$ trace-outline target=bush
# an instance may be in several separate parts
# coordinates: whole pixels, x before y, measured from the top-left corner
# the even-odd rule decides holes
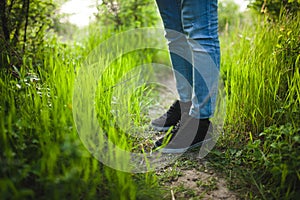
[[[0,32],[0,66],[3,68],[9,68],[13,66],[19,68],[24,65],[24,56],[30,57],[30,60],[35,62],[42,61],[37,57],[39,51],[42,51],[45,43],[45,35],[52,22],[51,17],[56,6],[52,1],[41,1],[35,0],[31,1],[27,0],[17,0],[15,1],[0,1],[0,25],[1,23]]]
[[[243,32],[239,29],[232,33],[231,37],[222,38],[223,47],[222,67],[227,97],[227,107],[226,134],[219,146],[226,148],[224,157],[227,161],[226,171],[237,177],[233,182],[234,186],[241,185],[248,190],[244,191],[247,198],[268,199],[297,199],[299,195],[300,173],[299,150],[300,116],[299,118],[300,102],[299,86],[300,82],[300,67],[299,63],[300,43],[299,37],[300,33],[300,16],[282,15],[277,23],[259,20],[255,26],[245,25]]]
[[[256,0],[250,4],[250,8],[251,7],[258,12],[259,12],[268,16],[270,20],[277,20],[279,19],[282,12],[283,11],[284,11],[292,15],[297,15],[297,14],[300,10],[300,4],[299,0]]]
[[[117,30],[121,28],[131,28],[150,27],[156,24],[158,20],[158,16],[156,6],[152,0],[126,0],[128,1],[120,0],[104,0],[98,7],[99,12],[96,17],[106,26],[110,26]]]
[[[242,15],[239,10],[239,5],[238,5],[232,0],[222,0],[224,1],[219,1],[219,31],[222,32],[227,32],[238,25],[242,17]]]
[[[276,199],[295,199],[300,196],[300,192],[298,189],[300,186],[300,158],[299,154],[300,150],[300,128],[289,123],[280,126],[274,125],[267,128],[260,134],[260,139],[255,140],[248,143],[245,154],[250,155],[248,159],[252,162],[254,177],[260,177],[264,187],[265,195],[269,195]]]

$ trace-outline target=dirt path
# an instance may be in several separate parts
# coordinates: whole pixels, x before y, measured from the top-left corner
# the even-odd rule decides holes
[[[203,159],[196,158],[198,153],[196,150],[195,152],[186,153],[178,160],[174,163],[157,173],[161,179],[163,183],[162,185],[169,191],[169,195],[164,198],[165,199],[179,200],[190,199],[221,200],[237,200],[238,198],[236,194],[228,189],[225,179],[218,174],[211,168],[209,167],[209,163]]]
[[[196,151],[183,154],[180,159],[179,159],[174,163],[158,172],[158,176],[161,180],[162,185],[169,191],[169,195],[162,199],[170,199],[175,200],[182,199],[202,199],[209,200],[207,199],[216,200],[234,200],[238,199],[237,195],[233,192],[229,190],[225,180],[211,168],[209,168],[209,163],[204,159],[198,158],[198,154],[197,149]],[[159,91],[160,95],[160,101],[158,102],[165,110],[176,98],[176,88],[174,79],[171,72],[169,71],[167,72],[161,73],[158,75],[158,79],[161,84],[165,86],[165,91],[163,88]],[[158,112],[154,111],[153,115]],[[163,111],[158,111],[161,113]]]

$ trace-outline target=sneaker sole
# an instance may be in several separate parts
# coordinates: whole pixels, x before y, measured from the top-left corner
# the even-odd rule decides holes
[[[192,150],[190,149],[196,148],[202,145],[207,142],[211,141],[213,139],[211,138],[204,140],[200,142],[190,146],[186,148],[170,149],[166,148],[158,149],[159,152],[169,154],[180,154],[186,152],[188,150]]]
[[[150,126],[153,130],[161,132],[167,132],[171,127],[172,126],[168,127],[162,127],[156,126],[151,124]]]

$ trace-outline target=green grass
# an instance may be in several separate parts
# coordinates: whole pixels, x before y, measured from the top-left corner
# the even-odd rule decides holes
[[[258,199],[296,199],[299,194],[300,177],[299,142],[300,120],[299,116],[300,104],[300,78],[299,74],[300,40],[300,21],[298,17],[293,19],[283,16],[278,24],[272,24],[266,21],[247,25],[234,31],[228,36],[222,38],[222,72],[227,94],[227,114],[224,137],[219,140],[217,150],[210,157],[214,165],[228,173],[228,180],[232,183],[232,187],[241,191],[243,198]]]
[[[62,44],[54,38],[50,40],[43,50],[34,57],[41,62],[32,62],[32,57],[23,57],[24,67],[19,71],[15,69],[18,79],[2,69],[0,73],[0,175],[0,199],[24,199],[29,198],[50,199],[156,199],[163,195],[158,183],[181,175],[175,171],[166,171],[159,180],[154,172],[135,174],[118,171],[102,164],[87,150],[77,132],[74,121],[73,92],[75,81],[88,55],[102,42],[115,33],[102,31],[96,25],[89,28],[89,34],[73,44]],[[299,19],[282,18],[279,24],[261,22],[238,29],[221,38],[222,44],[222,74],[227,95],[227,115],[224,135],[218,142],[218,147],[208,157],[212,164],[224,172],[232,188],[240,192],[241,198],[254,199],[295,199],[299,196],[300,164],[299,152],[300,96],[299,47],[300,23]],[[134,80],[125,75],[137,66],[152,62],[154,56],[159,60],[152,50],[146,50],[139,52],[132,52],[118,58],[103,68],[97,84],[95,98],[90,100],[95,102],[97,120],[102,128],[101,132],[122,149],[139,151],[149,146],[139,146],[142,140],[129,138],[126,132],[137,134],[146,131],[144,124],[148,124],[147,110],[156,94],[148,84],[137,84],[137,79],[147,80],[151,73],[144,77],[136,76]],[[177,166],[185,168],[194,168],[196,163],[178,160]],[[102,139],[95,134],[90,138],[82,138],[92,142],[90,148],[99,148],[91,139]],[[131,162],[124,156],[120,165],[127,166]],[[207,185],[208,189],[213,189],[215,181],[211,179],[211,184]],[[89,92],[90,87],[84,84],[84,88]],[[177,188],[179,193],[187,188]],[[109,156],[123,156],[113,153]],[[93,77],[91,77],[91,84],[95,83]],[[83,99],[78,105],[85,103]],[[199,180],[199,186],[204,184]],[[193,191],[186,191],[192,195]],[[126,87],[125,94],[122,88]],[[111,57],[113,53],[105,56]]]
[[[147,199],[153,199],[160,194],[155,176],[151,172],[136,175],[115,170],[105,166],[91,155],[83,145],[79,137],[74,123],[72,101],[74,82],[87,55],[112,33],[107,32],[101,32],[101,38],[96,27],[91,27],[88,38],[74,44],[64,45],[54,39],[51,40],[38,57],[43,61],[40,66],[32,65],[29,58],[23,62],[25,67],[17,71],[19,78],[14,78],[5,71],[1,71],[0,88],[1,93],[0,104],[0,154],[1,172],[0,187],[1,199],[23,199],[27,198],[50,199]],[[121,76],[138,64],[151,61],[151,53],[144,53],[144,58],[136,54],[129,55],[113,63],[107,71],[103,74],[98,88],[101,99],[97,105],[97,110],[102,113],[98,119],[106,125],[104,131],[114,137],[119,133],[113,125],[108,125],[110,119],[110,100],[113,92],[109,90],[104,93],[103,88],[109,88],[115,85]],[[135,114],[140,112],[139,104],[141,99],[145,99],[145,86],[142,86],[133,93],[137,98],[131,95],[127,97],[131,100],[130,114]],[[126,149],[132,148],[132,144],[124,142],[129,140],[125,138],[120,145]],[[135,123],[140,123],[145,119],[137,118]]]
[[[286,27],[284,28],[279,25],[256,25],[254,29],[248,26],[244,31],[233,34],[230,40],[234,42],[231,44],[228,40],[224,46],[223,61],[227,84],[228,102],[228,107],[227,114],[229,123],[235,126],[238,126],[238,130],[252,131],[255,135],[264,129],[263,128],[271,125],[275,123],[279,120],[283,123],[288,122],[292,122],[297,115],[296,114],[299,93],[297,86],[299,75],[299,62],[295,63],[299,53],[299,47],[290,47],[288,43],[295,45],[300,42],[297,37],[299,24],[290,22],[286,23],[282,22]],[[286,108],[289,112],[285,112],[286,116],[280,116],[276,115],[280,110]]]

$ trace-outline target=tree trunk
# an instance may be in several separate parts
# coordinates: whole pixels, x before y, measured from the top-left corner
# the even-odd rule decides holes
[[[10,32],[8,28],[7,22],[6,9],[6,1],[4,0],[0,0],[0,10],[1,24],[2,30],[4,34],[4,38],[6,42],[9,42],[10,38]]]

